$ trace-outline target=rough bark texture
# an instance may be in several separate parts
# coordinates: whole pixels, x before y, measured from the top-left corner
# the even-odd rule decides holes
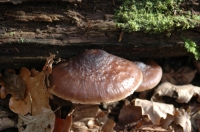
[[[75,0],[40,2],[32,2],[29,0],[19,0],[12,3],[15,0],[10,0],[11,3],[4,2],[8,0],[1,0],[0,7],[0,69],[7,68],[20,68],[21,66],[36,67],[41,67],[44,63],[47,56],[51,53],[56,54],[57,59],[58,58],[68,59],[87,49],[91,49],[98,48],[106,50],[108,52],[131,60],[141,58],[158,58],[189,55],[184,47],[184,42],[181,40],[180,35],[195,41],[197,45],[200,45],[200,28],[197,28],[185,31],[181,31],[177,30],[173,32],[171,36],[167,37],[166,33],[155,35],[146,34],[142,32],[124,33],[121,42],[118,41],[122,30],[116,28],[113,18],[114,10],[122,3],[112,0],[81,0],[83,1]]]

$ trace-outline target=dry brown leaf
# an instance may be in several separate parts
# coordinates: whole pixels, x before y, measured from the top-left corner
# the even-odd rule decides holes
[[[100,110],[98,105],[88,105],[76,104],[74,105],[75,109],[72,115],[73,119],[74,122],[79,121],[85,118],[94,118]]]
[[[42,112],[42,113],[39,114],[34,116],[26,115],[26,116],[19,114],[18,123],[18,128],[19,132],[52,132],[54,128],[55,119],[55,115],[53,111],[50,109],[46,109],[44,108]]]
[[[168,72],[164,72],[162,77],[161,82],[169,82],[176,85],[180,85],[189,84],[194,78],[197,72],[197,70],[194,70],[189,67],[185,66],[187,67],[182,67],[177,71],[171,70]]]
[[[161,118],[166,119],[168,114],[173,115],[174,115],[175,109],[173,105],[170,105],[162,103],[154,102],[146,100],[138,99],[136,99],[131,102],[135,105],[133,106],[137,106],[141,107],[142,111],[142,115],[147,115],[150,120],[151,120],[153,124],[157,125],[161,124],[160,123]]]
[[[34,116],[34,115],[41,114],[43,110],[43,108],[47,108],[48,109],[50,108],[49,103],[49,98],[48,93],[46,89],[45,82],[45,73],[43,72],[38,72],[34,70],[31,71],[31,72],[26,68],[22,67],[19,76],[25,81],[27,89],[26,91],[24,100],[21,100],[17,101],[12,97],[10,100],[9,105],[10,109],[16,113],[20,114],[25,115],[28,113],[29,113]]]
[[[135,124],[135,125],[138,123],[138,119],[139,121],[142,117],[141,107],[140,109],[140,107],[136,107],[130,104],[126,105],[128,106],[123,106],[118,117],[118,121],[115,127],[115,130],[119,131],[120,130],[124,130],[126,125],[127,127],[130,124]]]
[[[50,54],[50,56],[46,58],[46,62],[44,66],[43,65],[43,70],[42,70],[45,74],[45,83],[48,88],[50,85],[50,81],[49,83],[48,77],[52,72],[52,66],[54,62],[55,54]]]
[[[191,117],[191,122],[193,127],[197,132],[197,130],[200,131],[200,110],[198,111],[193,115]]]
[[[198,73],[199,75],[200,73],[200,61],[194,60],[193,63]]]
[[[122,108],[118,117],[118,121],[115,127],[115,130],[120,131],[128,130],[127,131],[133,130],[131,131],[140,130],[152,130],[157,131],[155,130],[163,131],[167,131],[166,128],[167,130],[169,126],[174,120],[174,118],[172,119],[169,117],[173,117],[175,112],[175,109],[173,105],[169,105],[162,103],[153,102],[146,100],[138,99],[136,99],[132,101],[132,105],[130,104],[127,105]],[[156,125],[163,126],[163,129],[155,128]],[[152,127],[151,129],[148,127]]]
[[[99,105],[88,105],[76,104],[74,105],[75,109],[74,112],[72,114],[73,123],[72,124],[71,130],[75,132],[84,132],[89,130],[90,129],[94,129],[94,127],[97,131],[99,128],[99,126],[96,126],[95,121],[95,117],[98,113],[100,110],[98,106]]]
[[[6,88],[4,87],[5,83],[1,80],[0,81],[0,86],[1,84],[0,93],[0,98],[2,99],[6,98],[7,92],[6,93]]]
[[[179,109],[181,110],[177,110],[177,111],[179,115],[177,116],[176,117],[174,123],[175,124],[174,129],[176,131],[187,132],[191,132],[192,128],[191,130],[191,123],[189,114],[187,112],[186,113],[184,109]],[[180,129],[180,127],[181,125],[182,129]]]
[[[107,131],[108,127],[112,130],[114,124],[108,118],[108,113],[104,112],[100,110],[98,105],[86,105],[76,104],[78,105],[74,105],[75,109],[73,113],[72,112],[72,117],[73,121],[71,129],[72,131],[77,132],[94,131],[101,131],[101,129],[106,129]]]
[[[53,132],[69,132],[72,124],[72,116],[70,115],[68,116],[64,119],[63,119],[56,117],[55,123],[54,130]]]
[[[164,129],[158,126],[146,125],[142,126],[141,128],[135,129],[133,129],[129,132],[172,132],[172,130],[170,130]]]
[[[200,103],[196,102],[193,102],[189,104],[190,115],[193,115],[199,111],[200,111]]]
[[[101,129],[101,132],[114,132],[114,129],[113,129],[115,125],[115,122],[111,119],[107,119],[107,120],[104,124]]]
[[[26,85],[23,79],[18,75],[16,75],[14,70],[10,69],[6,69],[4,73],[4,76],[1,76],[1,80],[2,79],[0,82],[2,86],[0,91],[1,95],[0,97],[3,98],[5,98],[6,94],[12,94],[12,97],[16,100],[23,100],[24,98],[26,87]]]
[[[198,97],[197,101],[200,102],[200,87],[194,86],[190,84],[186,85],[178,86],[172,84],[168,82],[165,82],[158,86],[158,87],[154,93],[154,94],[151,99],[153,101],[159,102],[163,102],[162,100],[162,96],[168,96],[174,98],[176,98],[176,101],[180,103],[188,103],[191,99],[194,96],[198,95]]]

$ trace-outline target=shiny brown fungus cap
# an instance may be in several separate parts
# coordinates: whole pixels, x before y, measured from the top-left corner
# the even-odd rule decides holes
[[[154,61],[152,60],[145,63],[141,62],[134,62],[142,72],[143,74],[143,80],[141,84],[138,88],[138,89],[135,90],[135,92],[140,92],[154,88],[160,81],[162,77],[162,68]]]
[[[73,59],[68,63],[60,63],[54,67],[52,73],[49,77],[50,85],[51,85],[50,92],[55,95],[63,99],[68,100],[74,103],[89,104],[99,104],[100,102],[107,103],[118,101],[128,96],[134,92],[142,82],[142,73],[140,69],[132,62],[122,58],[109,54],[102,50],[88,50]]]

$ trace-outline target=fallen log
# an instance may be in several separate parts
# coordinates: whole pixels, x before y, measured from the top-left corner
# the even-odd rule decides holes
[[[19,68],[23,66],[32,67],[41,67],[50,53],[56,54],[56,58],[68,59],[87,49],[102,49],[112,54],[132,60],[143,58],[161,58],[190,55],[184,47],[184,43],[180,36],[181,35],[194,41],[199,47],[200,43],[199,35],[200,33],[200,28],[197,27],[193,29],[183,31],[178,29],[172,32],[170,36],[166,33],[152,35],[142,32],[125,33],[119,29],[117,29],[113,18],[114,11],[117,7],[112,1],[97,2],[86,0],[78,3],[73,3],[66,1],[36,2],[24,1],[20,4],[4,3],[0,3],[0,10],[1,14],[0,19],[0,69],[8,68]],[[121,4],[119,2],[115,4]]]

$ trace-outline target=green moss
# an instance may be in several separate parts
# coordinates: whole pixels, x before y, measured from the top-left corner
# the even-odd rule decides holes
[[[183,39],[184,43],[184,47],[188,50],[187,51],[193,54],[196,60],[199,60],[200,56],[200,50],[198,46],[197,46],[195,42],[182,36],[179,36]]]
[[[123,4],[122,5],[119,10],[116,11],[115,18],[116,19],[117,27],[129,32],[136,31],[143,31],[151,33],[158,33],[166,31],[168,32],[172,31],[176,27],[184,29],[192,28],[200,24],[200,16],[192,14],[190,11],[185,11],[182,9],[180,9],[180,4],[184,1],[182,0],[124,0]]]

